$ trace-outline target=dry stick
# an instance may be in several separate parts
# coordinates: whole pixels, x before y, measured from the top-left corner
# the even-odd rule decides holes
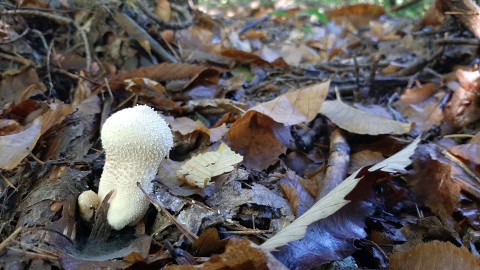
[[[165,209],[159,204],[155,201],[153,197],[145,191],[139,182],[137,182],[137,185],[144,194],[156,208],[169,218],[171,222],[175,224],[176,226],[188,240],[192,243],[194,243],[198,238],[198,236],[192,232],[187,228],[176,220],[177,219],[173,216]]]
[[[21,34],[16,37],[9,40],[3,41],[0,42],[0,45],[3,45],[13,43],[22,38],[30,31],[30,28],[26,28]]]
[[[113,17],[116,23],[122,27],[132,38],[139,41],[143,39],[149,42],[152,51],[158,54],[163,60],[168,61],[176,64],[178,60],[167,52],[148,32],[139,25],[131,18],[127,15],[123,13],[119,12],[113,13]]]
[[[317,196],[316,201],[320,200],[345,179],[350,159],[350,148],[344,136],[342,131],[337,127],[331,132],[330,147],[330,151],[327,168],[325,174],[324,180],[320,183],[320,187],[319,192]]]
[[[88,38],[85,32],[79,25],[77,22],[69,18],[54,14],[42,11],[26,9],[17,9],[13,10],[7,10],[0,12],[0,15],[30,15],[44,17],[55,21],[59,23],[68,24],[72,24],[79,32],[82,39],[84,43],[86,59],[86,68],[88,73],[92,72],[91,71],[91,63],[92,59],[89,45]]]
[[[471,0],[459,0],[455,1],[449,0],[442,0],[443,6],[446,7],[446,14],[451,14],[455,16],[476,38],[480,40],[480,7]]]
[[[3,251],[16,236],[21,232],[22,228],[23,227],[19,227],[9,236],[1,243],[0,244],[0,253],[4,252]]]
[[[22,64],[26,66],[34,66],[34,63],[31,61],[22,57],[3,53],[0,52],[0,58],[3,58],[12,61]]]
[[[410,1],[397,6],[392,7],[391,9],[390,7],[390,12],[396,12],[407,8],[421,1],[422,0],[412,0]]]
[[[1,178],[5,181],[7,185],[14,189],[16,191],[18,191],[17,187],[14,186],[13,183],[10,182],[4,175],[0,173]]]

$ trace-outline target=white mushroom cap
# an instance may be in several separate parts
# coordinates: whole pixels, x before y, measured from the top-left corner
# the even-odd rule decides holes
[[[80,194],[78,198],[79,211],[81,216],[83,220],[89,222],[93,217],[95,211],[98,207],[100,202],[98,197],[96,193],[95,192],[91,190],[87,190]]]
[[[121,110],[113,114],[105,121],[101,133],[101,139],[106,155],[106,161],[100,181],[98,195],[101,200],[112,190],[116,190],[111,198],[107,217],[109,224],[118,231],[127,225],[134,225],[145,213],[149,205],[149,201],[136,184],[138,181],[147,192],[152,192],[152,181],[156,174],[159,165],[168,153],[173,145],[173,137],[170,129],[164,120],[150,107],[144,105]]]

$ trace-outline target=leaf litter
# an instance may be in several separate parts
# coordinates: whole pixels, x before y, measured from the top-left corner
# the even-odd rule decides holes
[[[313,7],[237,9],[234,17],[225,16],[230,10],[204,12],[181,1],[135,1],[127,3],[73,3],[38,0],[12,4],[9,0],[0,5],[0,88],[2,109],[0,123],[0,264],[2,268],[51,267],[70,269],[88,268],[245,269],[309,269],[313,267],[381,268],[402,269],[413,268],[478,269],[480,217],[479,209],[480,191],[479,81],[477,16],[462,16],[458,11],[479,14],[480,8],[470,0],[433,2],[421,22],[392,16],[405,6],[382,7],[366,3],[336,8]],[[172,129],[176,144],[158,170],[152,194],[147,194],[152,206],[139,223],[116,232],[107,225],[108,200],[97,209],[93,224],[81,220],[76,202],[80,192],[97,189],[105,158],[99,135],[102,124],[114,111],[144,103],[160,112]]]

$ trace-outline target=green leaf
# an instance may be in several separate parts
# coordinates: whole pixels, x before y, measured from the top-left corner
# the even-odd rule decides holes
[[[316,9],[313,8],[307,9],[301,12],[304,14],[308,14],[308,15],[317,17],[323,24],[327,24],[328,23],[328,19],[325,14],[320,12]]]

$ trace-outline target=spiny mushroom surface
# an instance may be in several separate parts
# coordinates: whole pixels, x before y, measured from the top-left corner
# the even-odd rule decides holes
[[[112,190],[116,190],[111,198],[107,218],[108,222],[114,229],[119,230],[128,225],[133,225],[141,219],[148,209],[149,201],[136,184],[138,181],[147,192],[152,192],[152,181],[156,175],[158,167],[173,145],[172,133],[165,121],[150,107],[144,105],[125,109],[115,113],[108,118],[102,128],[101,133],[102,144],[106,154],[105,164],[100,181],[98,195],[101,201]]]

